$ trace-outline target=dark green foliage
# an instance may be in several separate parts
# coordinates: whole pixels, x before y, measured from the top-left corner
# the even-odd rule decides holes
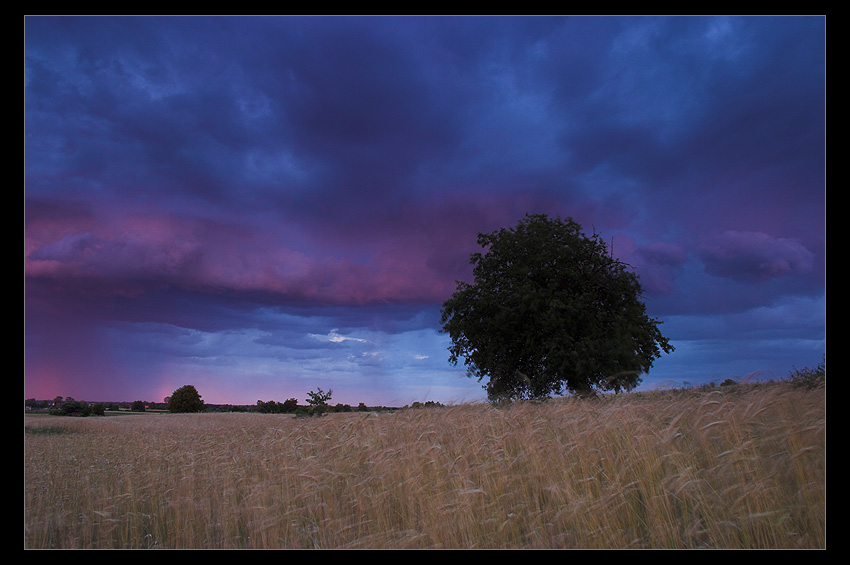
[[[283,405],[273,400],[265,402],[261,400],[257,400],[257,410],[261,413],[273,413],[282,412],[282,408],[277,407]]]
[[[308,396],[307,403],[312,407],[320,407],[327,406],[332,394],[332,390],[325,392],[320,388],[318,388],[317,392],[312,391],[308,392]]]
[[[298,407],[296,398],[291,398],[283,402],[277,402],[273,400],[266,402],[259,400],[257,402],[258,411],[262,413],[294,413]]]
[[[490,379],[486,386],[490,400],[507,399],[543,398],[564,392],[592,396],[596,390],[617,392],[633,389],[663,351],[669,353],[674,349],[658,329],[660,322],[647,316],[637,276],[627,266],[610,255],[604,242],[596,235],[587,238],[573,220],[550,219],[543,215],[528,215],[514,228],[479,235],[478,242],[485,252],[472,254],[470,261],[474,266],[472,283],[459,282],[456,292],[442,306],[443,331],[451,336],[450,362],[455,363],[462,356],[471,376]]]
[[[25,400],[25,406],[32,410],[42,410],[49,409],[51,405],[50,400],[43,400],[39,401],[34,398],[30,398]]]
[[[428,408],[433,408],[444,407],[441,403],[434,401],[430,401],[430,400],[423,403],[419,401],[414,402],[408,407],[413,409]]]
[[[825,354],[823,359],[815,368],[793,369],[789,375],[789,379],[795,386],[813,389],[825,386]]]
[[[170,397],[166,399],[169,411],[173,413],[189,413],[202,412],[206,409],[204,403],[200,395],[193,385],[186,385],[174,391]]]
[[[74,416],[79,416],[86,417],[92,415],[92,409],[87,402],[81,401],[77,401],[70,397],[66,397],[61,403],[57,403],[49,412],[51,415]]]
[[[312,416],[319,416],[332,410],[328,402],[331,400],[332,390],[325,392],[319,387],[316,391],[312,391],[308,392],[308,397],[307,401],[309,405],[307,413]]]

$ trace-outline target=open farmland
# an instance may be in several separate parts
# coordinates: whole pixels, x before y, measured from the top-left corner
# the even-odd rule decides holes
[[[588,402],[565,399],[495,408],[487,404],[408,410],[378,414],[348,413],[309,418],[254,413],[157,414],[80,418],[25,416],[25,548],[825,548],[825,391],[793,388],[786,383],[627,394]]]

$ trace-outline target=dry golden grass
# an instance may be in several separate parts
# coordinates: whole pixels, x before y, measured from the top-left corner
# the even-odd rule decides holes
[[[144,415],[97,418],[26,417],[27,428],[61,428],[65,433],[25,433],[25,548],[820,548],[825,547],[825,393],[772,384],[710,392],[676,391],[622,395],[597,401],[559,400],[497,409],[485,404],[378,414],[333,414],[319,419],[257,414]]]

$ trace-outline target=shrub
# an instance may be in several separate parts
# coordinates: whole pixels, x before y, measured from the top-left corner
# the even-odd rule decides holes
[[[803,387],[809,389],[813,389],[825,386],[825,354],[823,360],[814,368],[806,368],[800,369],[794,368],[789,375],[789,379],[792,384],[798,387]]]
[[[90,415],[92,411],[91,407],[85,401],[77,401],[70,397],[67,397],[58,407],[54,407],[49,413],[52,415],[73,416],[81,416],[85,417]]]

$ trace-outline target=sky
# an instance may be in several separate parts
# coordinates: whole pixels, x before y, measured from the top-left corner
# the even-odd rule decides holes
[[[182,385],[193,384],[207,404],[245,404],[294,398],[305,404],[308,391],[333,390],[331,403],[401,406],[420,400],[454,404],[486,400],[483,384],[448,362],[449,336],[440,332],[440,307],[462,281],[470,281],[477,234],[512,227],[528,213],[575,219],[587,234],[598,233],[639,276],[648,312],[676,350],[656,361],[639,388],[687,386],[733,378],[785,378],[792,369],[815,366],[825,355],[825,17],[424,17],[25,17],[24,398],[160,402]]]

